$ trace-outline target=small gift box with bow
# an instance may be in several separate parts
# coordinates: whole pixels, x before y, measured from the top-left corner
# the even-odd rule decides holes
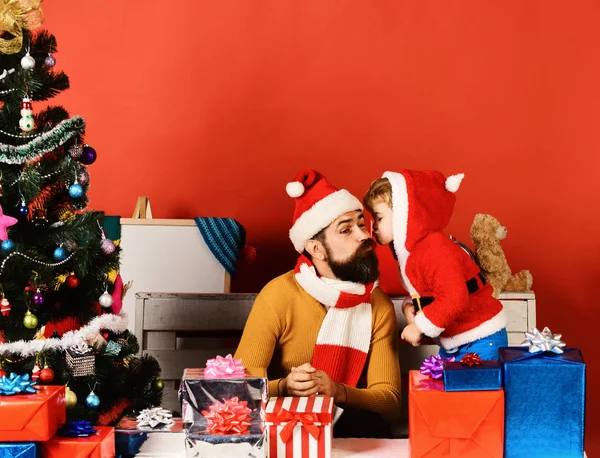
[[[95,372],[95,356],[91,348],[83,341],[66,350],[66,361],[73,373],[74,377],[81,377],[90,375]]]
[[[7,385],[0,386],[0,441],[28,441],[41,442],[49,440],[55,433],[60,425],[66,421],[65,386],[37,386],[32,394],[25,392],[9,395],[2,395],[6,388],[19,384],[17,379],[16,383],[11,382]],[[17,376],[24,380],[29,378],[26,376]],[[27,381],[20,382],[21,389]]]
[[[460,361],[448,361],[444,362],[443,378],[445,391],[466,391],[499,390],[502,388],[502,381],[500,363],[496,360],[481,360],[479,356],[475,353],[466,354]]]
[[[412,458],[479,458],[483,457],[496,458],[503,458],[504,406],[504,393],[503,389],[492,391],[471,391],[449,392],[444,390],[444,381],[438,375],[437,371],[432,374],[409,371],[409,441]]]
[[[537,328],[527,333],[522,347],[508,347],[499,349],[499,360],[503,368],[503,376],[506,395],[506,425],[505,458],[534,458],[541,457],[580,458],[584,456],[584,450],[586,375],[586,367],[580,350],[575,348],[566,348],[561,334],[554,334],[546,327],[541,333]]]
[[[215,400],[220,401],[236,398],[240,401],[246,402],[247,406],[251,411],[250,421],[264,421],[264,411],[268,395],[268,386],[266,378],[252,377],[242,364],[240,359],[235,359],[230,355],[223,357],[218,356],[207,361],[205,369],[185,369],[179,391],[179,398],[184,426],[187,430],[192,425],[198,423],[206,425],[207,421],[202,412],[207,411],[214,405]]]
[[[181,418],[171,416],[170,412],[159,407],[142,410],[136,417],[123,417],[115,427],[115,439],[116,455],[135,455],[139,453],[144,454],[155,453],[151,456],[159,455],[158,451],[165,447],[168,442],[159,436],[166,434],[183,435],[183,426]],[[164,457],[171,456],[170,454],[164,453]],[[174,450],[173,454],[179,453]]]
[[[39,449],[38,444],[32,442],[6,443],[0,443],[0,458],[12,458],[16,457],[21,458],[39,458]]]
[[[312,396],[310,397],[274,397],[269,400],[266,410],[266,423],[268,431],[269,458],[288,458],[299,457],[323,458],[331,456],[332,438],[333,398],[324,396]]]
[[[41,444],[43,458],[115,458],[115,441],[114,428],[110,427],[95,427],[86,421],[73,421],[64,425],[51,440]]]

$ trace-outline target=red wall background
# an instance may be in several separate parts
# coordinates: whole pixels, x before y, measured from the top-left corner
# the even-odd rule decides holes
[[[599,271],[598,223],[600,146],[600,2],[592,0],[509,0],[502,2],[479,0],[443,1],[375,0],[360,2],[310,0],[128,1],[46,0],[47,27],[58,38],[57,66],[71,76],[72,89],[55,100],[88,120],[87,140],[99,153],[92,171],[91,205],[110,214],[131,215],[137,195],[150,195],[155,217],[182,218],[205,215],[234,217],[247,228],[249,241],[258,250],[258,260],[252,267],[242,266],[234,285],[237,291],[257,291],[268,280],[292,267],[295,256],[287,235],[293,207],[283,188],[300,168],[317,167],[335,184],[360,195],[385,169],[435,168],[447,174],[462,172],[466,174],[449,232],[466,242],[474,213],[491,213],[510,229],[503,247],[514,270],[529,268],[534,276],[538,324],[562,333],[569,346],[582,347],[588,363],[588,455],[600,452],[598,415],[600,366],[595,353]],[[388,286],[395,272],[384,273]]]

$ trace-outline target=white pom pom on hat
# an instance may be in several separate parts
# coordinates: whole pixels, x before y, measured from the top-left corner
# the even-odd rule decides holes
[[[455,193],[459,188],[464,176],[463,172],[458,174],[447,177],[446,181],[445,182],[445,189],[450,192]]]
[[[286,192],[289,196],[293,198],[297,198],[303,195],[305,189],[304,185],[301,182],[297,181],[293,181],[295,182],[291,182],[287,183],[286,188]]]

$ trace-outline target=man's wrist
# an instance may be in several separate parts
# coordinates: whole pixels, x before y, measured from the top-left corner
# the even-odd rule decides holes
[[[286,396],[287,394],[287,378],[281,378],[279,382],[278,383],[278,395],[281,396]]]
[[[334,403],[337,404],[344,404],[347,400],[347,394],[345,385],[341,383],[336,383],[336,394],[334,398]]]

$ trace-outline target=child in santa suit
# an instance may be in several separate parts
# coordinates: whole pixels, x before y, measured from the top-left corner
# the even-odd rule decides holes
[[[374,234],[378,242],[383,245],[391,244],[392,251],[398,262],[402,284],[412,297],[403,303],[403,311],[408,323],[401,337],[415,346],[419,345],[423,335],[433,338],[440,346],[440,356],[461,359],[465,354],[475,352],[484,360],[498,359],[498,347],[508,345],[506,330],[507,319],[500,302],[492,296],[493,288],[485,282],[478,266],[466,252],[442,232],[451,218],[455,202],[455,196],[464,175],[460,174],[445,178],[440,172],[403,170],[397,173],[387,171],[381,179],[374,181],[365,195],[364,201],[374,218]]]

